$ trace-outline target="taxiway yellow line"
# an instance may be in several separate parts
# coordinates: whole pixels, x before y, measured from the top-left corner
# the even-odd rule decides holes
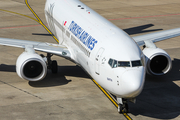
[[[37,22],[39,21],[29,16],[19,13],[15,12],[2,9],[0,9],[0,11],[6,12],[19,15],[22,16],[29,18]]]
[[[26,5],[36,18],[37,20],[36,21],[44,27],[47,31],[48,33],[49,31],[49,34],[53,35],[52,36],[56,41],[57,42],[59,43],[59,41],[53,34],[46,26],[42,21],[31,7],[28,2],[28,0],[25,0],[25,3]]]
[[[116,107],[117,108],[118,108],[118,104],[111,96],[107,91],[103,88],[93,79],[92,80],[98,87],[108,98]],[[123,113],[124,117],[128,120],[132,120],[132,119],[127,113]]]
[[[92,80],[98,87],[110,100],[117,108],[118,106],[118,105],[116,101],[107,93],[105,89],[103,89],[93,78]]]
[[[25,0],[25,2],[30,11],[31,11],[36,18],[36,19],[32,17],[19,13],[7,10],[1,9],[0,10],[1,11],[10,13],[15,14],[29,18],[37,22],[43,26],[47,31],[48,33],[52,35],[52,36],[56,41],[57,42],[59,43],[59,41],[53,34],[46,26],[34,11],[30,6],[28,3],[28,0]]]
[[[132,119],[127,113],[123,113],[123,114],[127,119],[128,120],[132,120]]]

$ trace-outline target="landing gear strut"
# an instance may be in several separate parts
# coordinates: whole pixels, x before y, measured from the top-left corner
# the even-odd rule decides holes
[[[128,104],[127,101],[128,103],[127,99],[121,98],[117,98],[118,104],[119,102],[118,107],[118,112],[121,113],[128,113],[129,109],[128,106]]]
[[[57,61],[55,60],[52,61],[51,58],[53,55],[54,54],[47,53],[47,59],[48,69],[51,69],[52,73],[54,73],[54,74],[58,72],[58,68]]]

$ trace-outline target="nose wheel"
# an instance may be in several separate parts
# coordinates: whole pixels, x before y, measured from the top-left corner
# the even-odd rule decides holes
[[[128,103],[126,102],[128,102],[127,99],[121,98],[117,98],[118,103],[119,101],[118,108],[118,112],[121,113],[128,113],[129,111]]]
[[[119,104],[118,107],[118,112],[121,113],[128,113],[129,107],[128,109],[128,104],[126,103],[124,104]]]

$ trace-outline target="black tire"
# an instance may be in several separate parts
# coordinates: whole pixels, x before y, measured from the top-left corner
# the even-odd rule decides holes
[[[122,110],[123,110],[123,106],[124,105],[120,104],[118,106],[118,111],[121,115],[123,113]]]
[[[52,69],[51,67],[52,73],[56,74],[58,71],[57,61],[53,60],[52,63]]]
[[[124,113],[128,113],[129,112],[129,108],[127,103],[123,104],[125,105],[124,108]]]
[[[117,111],[121,114],[124,113],[128,113],[129,112],[128,108],[129,110],[128,105],[127,103],[122,104],[124,105],[120,104],[120,106],[119,104],[120,110]]]

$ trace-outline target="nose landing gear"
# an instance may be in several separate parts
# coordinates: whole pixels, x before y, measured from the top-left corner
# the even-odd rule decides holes
[[[128,103],[127,105],[128,100],[123,98],[118,98],[117,96],[117,100],[119,104],[118,105],[118,112],[121,113],[128,113],[129,112]]]
[[[128,113],[129,111],[128,104],[126,103],[124,104],[119,104],[118,107],[118,112],[121,113]]]
[[[118,105],[118,112],[121,113],[128,113],[129,112],[128,101],[134,103],[136,103],[136,98],[128,98],[130,99],[121,98],[117,97]]]

